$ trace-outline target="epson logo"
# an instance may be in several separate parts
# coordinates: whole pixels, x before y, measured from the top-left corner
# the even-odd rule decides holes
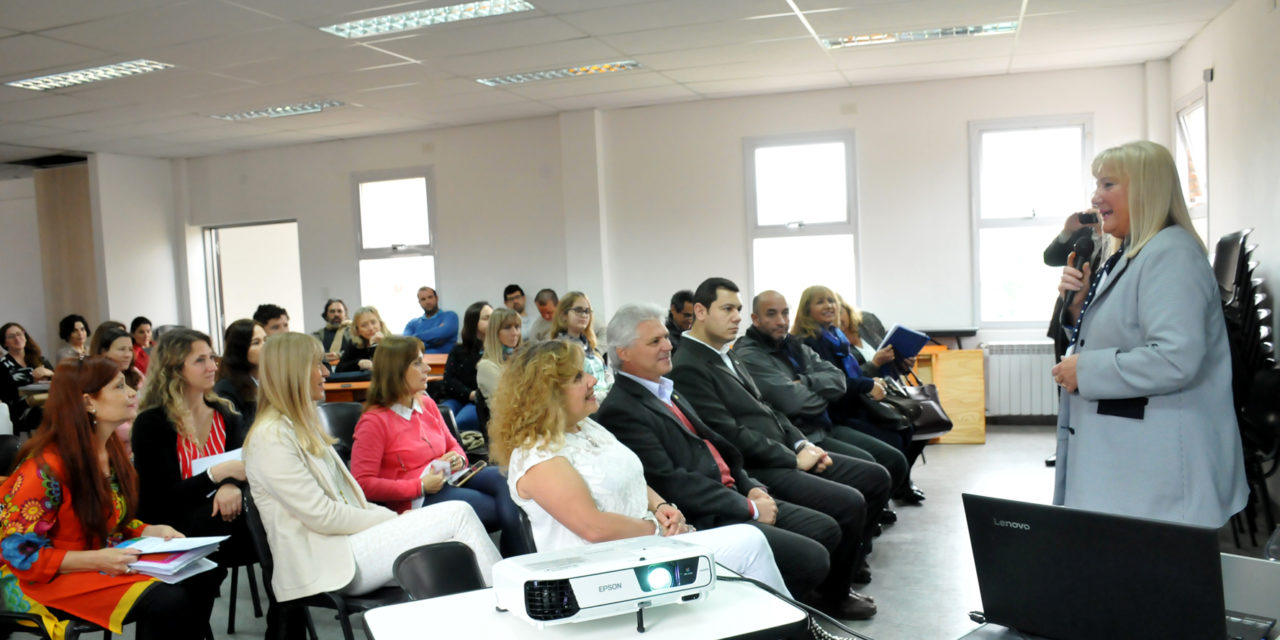
[[[618,590],[624,588],[621,582],[603,585],[598,588],[599,592],[602,592]]]
[[[1017,522],[1005,520],[1000,520],[993,517],[993,524],[996,526],[1007,528],[1023,530],[1027,531],[1031,530],[1031,526],[1026,523]]]

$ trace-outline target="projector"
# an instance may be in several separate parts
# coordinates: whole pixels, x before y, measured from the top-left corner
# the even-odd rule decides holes
[[[715,582],[713,553],[704,547],[661,536],[646,536],[504,559],[493,566],[492,575],[497,609],[514,613],[537,627],[589,620],[633,612],[654,606],[694,601],[708,596]]]

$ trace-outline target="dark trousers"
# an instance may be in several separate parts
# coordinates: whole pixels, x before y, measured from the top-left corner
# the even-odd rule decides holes
[[[153,640],[183,638],[197,640],[212,636],[209,623],[214,598],[226,573],[226,569],[215,569],[192,577],[176,584],[155,583],[146,589],[126,615],[124,623],[136,623],[135,635],[138,640]]]
[[[839,545],[842,537],[839,524],[831,517],[812,509],[776,500],[778,508],[777,520],[771,526],[754,521],[748,522],[761,530],[770,546],[784,581],[794,597],[803,598],[824,583],[830,571],[832,555]],[[842,595],[839,590],[830,595]],[[847,593],[847,581],[843,591]]]
[[[831,453],[832,464],[820,474],[782,468],[748,469],[750,475],[766,485],[775,498],[815,510],[836,520],[841,534],[839,542],[831,552],[831,568],[821,590],[828,595],[837,595],[848,590],[852,573],[869,549],[873,525],[890,498],[891,483],[888,472],[878,464]]]
[[[910,468],[905,454],[893,446],[875,437],[844,425],[837,425],[816,444],[827,451],[879,464],[889,473],[892,487],[894,491],[906,486],[910,479]]]

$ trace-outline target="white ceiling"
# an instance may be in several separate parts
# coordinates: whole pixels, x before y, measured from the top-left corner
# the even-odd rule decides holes
[[[1122,64],[1167,58],[1231,2],[1224,0],[793,0],[821,37],[1022,20],[1018,34],[824,51],[785,0],[532,0],[537,10],[352,41],[318,31],[316,27],[360,18],[448,4],[450,0],[398,3],[392,0],[5,0],[0,16],[0,82],[142,58],[174,64],[174,69],[50,92],[0,86],[0,163],[62,152],[107,152],[160,157],[191,157],[238,150],[532,116],[586,108],[612,108],[743,95],[903,81]],[[622,59],[638,60],[643,70],[496,88],[479,85],[475,78]],[[209,115],[331,98],[347,105],[317,114],[233,124]]]

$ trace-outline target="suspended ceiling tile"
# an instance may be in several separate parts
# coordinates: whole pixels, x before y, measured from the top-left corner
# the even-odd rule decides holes
[[[756,63],[762,61],[809,60],[817,56],[826,56],[811,38],[798,38],[789,40],[761,42],[708,47],[675,52],[640,54],[633,57],[647,68],[663,71],[721,64],[744,63]]]
[[[700,0],[693,2],[686,0],[666,0],[636,4],[631,4],[561,15],[564,21],[592,35],[604,35],[665,28],[694,24],[721,22],[786,11],[786,4],[780,0]]]
[[[307,133],[338,138],[351,138],[425,129],[431,124],[422,120],[389,114],[383,114],[364,121],[307,129]]]
[[[841,69],[851,69],[931,63],[945,63],[956,60],[1009,56],[1014,52],[1015,40],[1012,34],[977,38],[960,38],[934,41],[910,42],[854,47],[832,51],[832,59]]]
[[[598,94],[634,89],[640,89],[664,86],[675,86],[671,80],[657,73],[640,71],[629,71],[595,76],[577,77],[507,86],[506,89],[512,93],[536,100],[550,100],[560,98]]]
[[[834,66],[831,60],[822,55],[806,62],[766,63],[745,62],[711,65],[666,71],[664,75],[679,83],[726,80],[821,72],[832,70]]]
[[[842,71],[851,84],[856,85],[881,84],[1003,74],[1008,71],[1009,57],[994,57],[992,58],[957,60],[947,62],[846,69]]]
[[[485,77],[614,61],[620,58],[620,53],[595,39],[581,38],[575,40],[565,41],[473,54],[442,59],[435,63],[436,67],[459,76]]]
[[[80,98],[51,94],[44,94],[32,91],[33,98],[26,100],[0,103],[0,121],[15,122],[24,122],[65,115],[86,112],[101,108],[97,103]]]
[[[418,60],[440,58],[583,38],[586,34],[556,18],[546,17],[531,17],[526,19],[490,23],[480,19],[444,25],[408,32],[402,35],[407,36],[374,43],[378,47]]]
[[[914,0],[907,2],[883,3],[841,7],[842,10],[810,13],[805,16],[820,36],[824,37],[957,26],[1016,20],[1020,13],[1021,0]],[[802,10],[809,9],[809,3],[801,1]]]
[[[203,0],[161,7],[154,10],[115,16],[54,29],[42,33],[51,38],[114,52],[121,52],[169,45],[269,28],[281,24],[277,19],[227,3]]]
[[[557,112],[555,108],[536,102],[522,103],[435,113],[431,114],[432,120],[442,124],[459,125],[521,119],[532,117],[551,115]]]
[[[218,126],[221,122],[211,118],[195,115],[181,115],[158,118],[149,118],[142,121],[105,128],[104,132],[116,134],[121,137],[136,137],[159,136],[173,132],[188,131]]]
[[[607,93],[559,98],[547,100],[546,103],[564,111],[594,108],[600,109],[617,108],[693,100],[701,98],[698,94],[684,87],[676,85],[668,85],[611,92]]]
[[[77,64],[97,59],[106,54],[104,50],[62,42],[39,35],[26,34],[0,38],[0,79],[6,82],[31,76],[75,69]]]
[[[849,86],[841,72],[829,71],[815,73],[755,78],[684,83],[686,87],[704,96],[715,97],[816,89]]]
[[[175,4],[183,0],[120,0],[98,1],[76,0],[3,0],[3,10],[0,14],[0,25],[20,31],[39,31],[89,21],[139,10]]]
[[[219,70],[243,64],[265,61],[321,49],[339,49],[351,43],[314,29],[294,24],[282,24],[273,27],[231,35],[142,50],[139,56],[180,66],[205,70]]]
[[[174,96],[190,97],[251,87],[253,84],[246,81],[203,72],[178,69],[168,69],[161,71],[80,86],[68,91],[73,95],[115,101],[131,100],[140,103],[160,103]]]
[[[738,20],[624,33],[599,37],[601,41],[629,55],[660,52],[680,51],[722,45],[728,45],[769,40],[794,39],[805,39],[817,46],[799,20],[791,17],[756,20]]]
[[[0,124],[0,139],[10,142],[20,142],[30,139],[61,134],[70,133],[70,130],[27,123],[11,123],[7,124]]]
[[[1152,43],[1103,48],[1095,48],[1045,53],[1015,54],[1012,59],[1012,70],[1017,72],[1071,68],[1077,68],[1138,63],[1150,60],[1158,60],[1166,58],[1183,45],[1182,40],[1163,43]]]
[[[403,63],[403,59],[360,45],[353,44],[334,49],[324,49],[229,67],[219,72],[228,76],[266,84],[282,82],[306,76],[333,73]]]

